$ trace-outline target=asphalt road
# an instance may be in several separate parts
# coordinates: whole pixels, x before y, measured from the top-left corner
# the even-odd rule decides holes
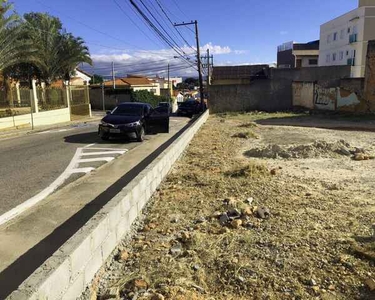
[[[79,168],[90,168],[94,169],[107,162],[94,160],[105,157],[108,159],[114,159],[126,151],[137,147],[139,143],[123,140],[112,140],[105,142],[100,139],[97,134],[97,124],[88,123],[65,127],[54,130],[41,132],[15,138],[0,140],[0,216],[20,204],[33,197],[51,185],[67,168],[70,164],[78,149],[83,148]],[[170,127],[178,126],[182,122],[186,123],[186,119],[176,118],[171,117]],[[65,182],[65,184],[74,180],[85,174],[80,172],[71,175]],[[152,140],[153,135],[145,137]]]

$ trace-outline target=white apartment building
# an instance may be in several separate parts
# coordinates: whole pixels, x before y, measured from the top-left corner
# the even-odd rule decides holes
[[[375,0],[359,0],[358,8],[351,11],[322,25],[320,29],[319,66],[352,65],[351,77],[364,77],[368,42],[370,40],[375,40]]]

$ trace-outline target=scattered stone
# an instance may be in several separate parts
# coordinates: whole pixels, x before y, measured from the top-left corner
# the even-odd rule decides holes
[[[120,291],[118,287],[111,287],[105,294],[103,298],[106,299],[118,299],[120,296]]]
[[[236,206],[237,208],[237,201],[234,197],[230,197],[225,199],[224,198],[223,203],[224,205],[235,208]]]
[[[174,245],[170,250],[170,254],[173,254],[171,255],[176,256],[182,253],[182,245],[178,243],[179,244]]]
[[[119,257],[121,261],[125,261],[129,259],[130,256],[128,252],[127,251],[123,251],[121,252]]]
[[[242,223],[243,223],[242,220],[236,219],[231,222],[231,226],[235,229],[239,229],[237,228],[241,227]]]
[[[270,216],[270,212],[268,208],[264,207],[260,207],[259,209],[258,207],[256,212],[258,217],[262,219],[265,219],[269,217]]]
[[[247,198],[245,202],[249,204],[250,205],[253,203],[254,199],[253,197],[248,197],[250,198]]]
[[[328,289],[331,291],[334,291],[335,290],[335,286],[333,285],[329,285]]]
[[[312,195],[312,193],[309,192],[304,195],[307,197],[313,196]]]
[[[248,206],[250,207],[246,207],[243,211],[243,214],[246,216],[251,216],[253,215],[253,211],[252,207]]]
[[[368,160],[369,158],[369,156],[368,156],[363,153],[356,153],[353,158],[356,161],[361,161]]]
[[[197,271],[201,268],[197,265],[194,265],[193,268],[194,271]]]
[[[226,214],[228,213],[224,213],[220,216],[219,221],[222,226],[227,224],[229,221],[230,220],[228,215]]]
[[[235,209],[228,211],[227,214],[229,218],[233,220],[233,219],[237,219],[241,217],[241,212],[239,210]]]
[[[198,218],[195,222],[196,224],[200,224],[206,222],[206,219],[202,216]]]
[[[367,279],[365,283],[370,290],[370,291],[374,291],[375,289],[375,280],[371,278],[370,278],[368,279]]]
[[[277,175],[278,169],[272,169],[270,172],[270,174],[274,176]]]
[[[176,217],[174,217],[173,219],[172,217],[171,223],[178,223],[179,221],[180,220]]]
[[[136,289],[140,289],[145,290],[148,288],[148,283],[143,279],[137,279],[135,280],[134,281],[134,286]]]
[[[181,235],[181,240],[186,243],[187,242],[191,239],[191,236],[189,232],[182,232]]]
[[[239,276],[237,277],[239,281],[243,283],[244,281],[245,283],[245,278],[241,276]]]
[[[314,280],[313,278],[309,280],[309,285],[312,286],[317,286],[317,284],[316,280]]]
[[[339,147],[339,148],[336,152],[339,154],[346,156],[351,156],[351,153],[346,147],[342,146],[343,147]]]
[[[165,299],[163,295],[158,293],[156,293],[152,295],[151,300],[163,300]]]

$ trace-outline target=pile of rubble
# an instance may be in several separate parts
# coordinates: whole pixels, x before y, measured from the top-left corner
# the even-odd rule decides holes
[[[265,219],[269,218],[271,214],[269,209],[266,207],[262,207],[253,205],[253,198],[251,197],[244,202],[237,201],[235,198],[227,198],[223,200],[223,204],[229,209],[225,212],[216,212],[213,217],[218,218],[220,225],[230,227],[236,229],[242,227],[248,228],[249,229],[254,228],[254,224],[251,219],[251,217],[255,217],[261,219]]]
[[[300,145],[295,145],[287,147],[276,144],[269,145],[261,148],[254,148],[245,152],[245,155],[249,157],[279,159],[297,159],[320,158],[328,158],[346,156],[351,157],[356,161],[374,159],[375,157],[369,154],[365,149],[353,147],[344,140],[341,140],[336,142],[316,141],[312,144]]]

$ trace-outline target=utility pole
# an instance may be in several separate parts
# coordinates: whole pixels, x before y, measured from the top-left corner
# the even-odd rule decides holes
[[[204,105],[204,95],[203,80],[201,66],[200,46],[199,39],[198,22],[196,19],[194,22],[192,21],[188,23],[183,23],[185,22],[178,24],[174,24],[175,27],[182,26],[195,25],[196,46],[197,48],[197,59],[198,67],[200,91],[201,104],[201,108],[203,111]]]
[[[116,89],[115,76],[115,69],[114,62],[112,62],[112,75],[113,85],[113,89]]]
[[[208,48],[207,50],[207,68],[208,72],[207,77],[207,91],[210,84],[210,52]]]
[[[170,90],[171,92],[170,81],[170,64],[168,64],[168,99],[170,106],[171,104],[171,94]]]

